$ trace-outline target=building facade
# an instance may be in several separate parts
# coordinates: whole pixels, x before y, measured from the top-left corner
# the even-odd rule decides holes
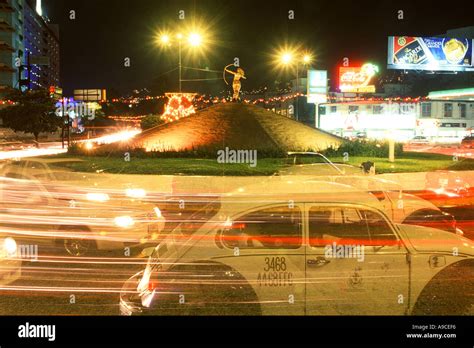
[[[42,16],[41,5],[41,0],[0,0],[0,90],[5,90],[6,88],[31,89],[46,88],[60,85],[59,38],[58,27],[50,23],[46,17]]]
[[[392,138],[398,141],[406,141],[412,139],[416,136],[423,136],[435,143],[458,143],[466,136],[471,134],[474,129],[474,100],[466,99],[460,99],[440,100],[424,98],[425,99],[380,101],[369,100],[365,101],[350,101],[324,104],[319,107],[319,128],[344,137],[354,137],[363,133],[369,138],[376,139],[385,139]]]

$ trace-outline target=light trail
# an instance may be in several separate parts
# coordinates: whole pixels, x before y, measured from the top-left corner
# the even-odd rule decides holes
[[[0,160],[6,160],[11,159],[11,160],[24,158],[31,157],[45,156],[50,155],[55,155],[67,152],[67,149],[63,149],[61,145],[49,145],[51,146],[40,148],[31,148],[18,150],[4,151],[0,151]]]

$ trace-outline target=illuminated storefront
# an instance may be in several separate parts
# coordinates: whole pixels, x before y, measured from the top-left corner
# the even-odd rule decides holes
[[[320,108],[319,124],[321,129],[345,137],[351,137],[362,136],[375,139],[383,139],[392,138],[398,141],[406,141],[412,139],[416,136],[425,136],[431,141],[437,143],[458,143],[474,129],[474,102],[458,100],[444,100],[416,99],[407,101],[376,101],[372,100],[362,101],[352,101],[323,104]]]

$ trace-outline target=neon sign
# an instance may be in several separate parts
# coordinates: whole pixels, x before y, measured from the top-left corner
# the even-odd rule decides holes
[[[369,85],[372,79],[379,71],[378,67],[372,64],[366,64],[361,67],[340,67],[339,72],[339,87],[342,92],[365,93],[375,93],[375,85]]]

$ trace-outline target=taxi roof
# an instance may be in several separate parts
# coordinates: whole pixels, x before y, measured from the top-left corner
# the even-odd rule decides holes
[[[270,180],[260,183],[243,187],[231,193],[222,196],[222,206],[224,210],[235,208],[235,204],[244,205],[249,209],[260,206],[282,203],[288,203],[288,201],[301,202],[316,202],[352,204],[361,204],[370,206],[379,210],[383,208],[381,204],[376,197],[369,193],[348,185],[325,181],[311,180],[281,180],[281,178],[275,177]]]

